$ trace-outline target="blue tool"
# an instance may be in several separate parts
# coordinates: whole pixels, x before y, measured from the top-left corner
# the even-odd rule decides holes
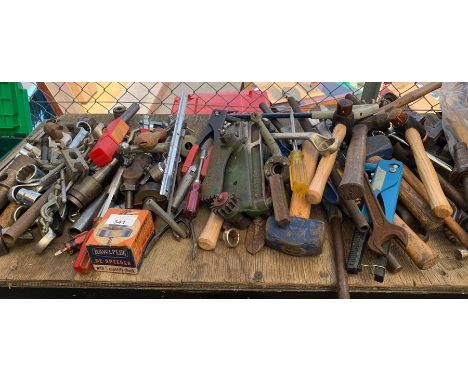
[[[365,171],[373,174],[371,180],[372,188],[378,200],[380,201],[388,221],[392,223],[396,209],[401,181],[403,176],[403,165],[401,162],[392,160],[382,160],[377,163],[366,163],[364,166]],[[347,263],[347,272],[355,274],[362,270],[362,258],[366,241],[370,232],[361,232],[355,229]],[[385,270],[388,257],[379,255],[374,268],[374,280],[382,282],[385,274]],[[366,205],[362,206],[362,212],[369,222],[369,217]],[[388,255],[390,248],[390,241],[384,245]]]

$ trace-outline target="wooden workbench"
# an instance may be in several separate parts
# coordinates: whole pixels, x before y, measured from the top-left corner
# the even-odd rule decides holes
[[[253,256],[246,252],[243,245],[244,230],[239,247],[227,248],[221,240],[215,251],[209,252],[199,249],[195,260],[191,260],[191,243],[189,239],[176,241],[169,232],[161,239],[145,259],[138,275],[128,275],[98,272],[92,272],[87,275],[76,274],[73,270],[74,256],[64,255],[54,258],[53,253],[62,247],[65,240],[70,239],[67,234],[55,240],[42,255],[37,255],[32,252],[32,243],[15,246],[8,255],[0,257],[0,286],[19,287],[109,288],[123,288],[194,291],[332,291],[335,285],[330,230],[328,223],[323,253],[318,257],[300,258],[288,256],[268,248]],[[457,261],[454,256],[456,247],[447,240],[442,231],[431,235],[429,243],[440,256],[439,264],[429,270],[420,271],[397,246],[393,246],[395,254],[404,267],[399,274],[387,274],[385,282],[381,284],[373,281],[371,268],[367,267],[358,275],[349,275],[351,291],[372,292],[449,293],[468,293],[468,261]],[[187,120],[189,129],[197,131],[204,127],[207,116],[189,116]],[[208,211],[203,209],[195,221],[195,232],[200,232],[208,216]],[[348,248],[351,238],[351,224],[344,224],[346,244]],[[312,213],[315,218],[324,220],[324,214],[321,207],[315,206]],[[77,116],[66,116],[70,120],[75,120]],[[96,116],[104,121],[107,116]],[[369,258],[365,257],[364,263],[370,263]]]

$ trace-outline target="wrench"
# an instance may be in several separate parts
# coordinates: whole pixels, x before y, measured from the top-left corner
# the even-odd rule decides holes
[[[322,156],[327,156],[337,151],[340,145],[337,139],[333,137],[328,138],[318,133],[312,132],[300,132],[296,133],[271,133],[272,137],[276,140],[290,139],[299,140],[307,140],[311,142],[317,150]]]
[[[365,174],[365,187],[364,198],[369,214],[371,218],[373,227],[367,243],[370,250],[381,255],[386,256],[387,252],[385,249],[384,244],[393,238],[398,238],[405,247],[408,242],[408,236],[405,230],[400,227],[388,222],[380,204],[372,189],[372,187],[368,179],[367,174]]]

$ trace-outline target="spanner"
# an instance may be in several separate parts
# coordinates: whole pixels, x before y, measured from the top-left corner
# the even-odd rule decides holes
[[[327,156],[337,151],[340,145],[337,139],[333,137],[328,138],[318,133],[312,132],[299,132],[297,133],[271,133],[272,137],[276,140],[286,140],[290,139],[299,140],[307,140],[312,143],[319,153],[323,156]]]
[[[386,217],[372,189],[372,187],[368,180],[367,174],[365,174],[365,186],[364,199],[370,216],[372,221],[372,232],[369,237],[367,244],[370,250],[384,256],[388,253],[383,246],[387,242],[391,239],[398,238],[405,247],[408,242],[408,235],[404,229],[387,221]]]

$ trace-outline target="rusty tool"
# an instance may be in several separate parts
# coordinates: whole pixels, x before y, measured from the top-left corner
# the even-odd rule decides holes
[[[264,247],[265,243],[265,230],[266,218],[262,217],[255,217],[252,221],[247,230],[245,240],[245,247],[248,253],[254,255],[261,251]]]
[[[91,175],[86,176],[83,180],[72,187],[68,194],[68,201],[78,209],[82,209],[91,203],[104,189],[106,184],[113,175],[119,166],[119,162],[117,158],[114,158],[111,162]]]
[[[337,151],[329,156],[321,158],[313,178],[306,193],[307,200],[312,204],[319,204],[321,200],[328,178],[332,170],[337,157]],[[333,135],[341,144],[346,134],[347,128],[349,128],[353,125],[354,121],[352,113],[352,107],[353,105],[351,101],[344,99],[338,100],[336,111],[334,115],[334,122],[335,126],[333,131]]]
[[[350,297],[347,272],[346,274],[345,259],[344,244],[342,228],[342,214],[339,208],[323,199],[322,203],[325,208],[331,227],[333,240],[335,273],[337,282],[338,298],[343,299],[349,299]]]
[[[42,195],[39,199],[22,214],[15,223],[13,223],[3,235],[4,242],[8,247],[12,247],[20,236],[24,234],[27,230],[40,215],[42,206],[48,201],[49,194],[55,189],[51,187],[46,191]]]
[[[53,141],[59,141],[63,139],[64,135],[64,126],[58,123],[58,120],[54,119],[48,119],[50,120],[46,120],[43,126],[43,129],[46,135],[50,137]]]
[[[404,130],[406,139],[412,150],[421,179],[425,187],[429,197],[431,208],[436,216],[443,218],[451,215],[453,211],[444,193],[438,180],[437,174],[432,164],[425,151],[422,140],[425,136],[426,132],[423,126],[410,115],[400,109],[394,109],[392,112],[391,121],[395,127]]]
[[[356,229],[361,232],[367,232],[370,228],[369,224],[366,218],[362,213],[357,202],[354,200],[346,200],[341,197],[340,202],[344,208],[344,211],[349,217],[352,221]],[[332,181],[335,185],[339,185],[341,182],[341,176],[338,171],[336,167],[332,171],[330,175]]]
[[[122,174],[122,184],[120,190],[124,193],[125,197],[125,208],[129,209],[133,209],[133,199],[137,184],[144,174],[145,169],[152,161],[152,157],[147,154],[140,153],[136,155],[132,162],[129,166],[125,168]]]
[[[277,225],[282,226],[289,224],[290,220],[289,214],[288,203],[286,197],[286,192],[285,192],[283,175],[277,172],[276,166],[271,162],[265,163],[264,170],[265,175],[269,183],[273,207],[274,216],[276,221]]]
[[[367,174],[365,174],[365,191],[364,198],[370,216],[372,221],[372,231],[369,237],[367,244],[370,250],[376,253],[384,256],[387,255],[386,251],[383,247],[383,244],[393,238],[398,238],[405,246],[408,241],[408,234],[400,227],[398,227],[387,221],[384,213],[372,189],[372,187],[368,181]]]
[[[144,150],[152,150],[160,142],[164,142],[167,137],[167,130],[162,128],[155,128],[154,131],[144,131],[139,134],[135,137],[134,142],[140,148]]]
[[[347,129],[347,136],[351,135],[351,137],[346,154],[346,159],[344,172],[342,180],[338,188],[339,192],[344,200],[362,199],[364,192],[364,180],[361,169],[364,164],[367,152],[368,144],[368,140],[367,135],[375,129],[384,130],[389,127],[390,113],[382,113],[376,115],[370,116],[359,121],[359,124]],[[388,143],[388,138],[386,138]]]
[[[2,229],[11,226],[14,222],[14,214],[18,207],[18,203],[10,202],[0,215],[0,228]]]
[[[364,168],[368,172],[373,174],[371,187],[374,195],[382,201],[382,208],[387,222],[393,222],[395,212],[397,204],[399,190],[402,177],[402,164],[397,161],[377,161],[377,163],[366,163]],[[347,261],[347,269],[349,273],[356,273],[361,270],[361,263],[364,252],[364,247],[369,235],[369,231],[364,231],[356,229],[353,234],[352,242]],[[374,280],[382,283],[385,276],[385,272],[387,267],[394,273],[401,270],[401,266],[390,250],[391,250],[391,244],[388,240],[383,246],[386,255],[377,254],[376,262],[373,267]],[[369,216],[367,205],[362,208],[363,215]]]
[[[346,155],[346,159],[345,168],[341,183],[339,184],[338,189],[341,197],[346,200],[362,199],[364,192],[364,174],[362,170],[365,161],[366,153],[366,139],[368,131],[368,127],[363,124],[358,124],[353,127],[352,132],[352,136]]]

